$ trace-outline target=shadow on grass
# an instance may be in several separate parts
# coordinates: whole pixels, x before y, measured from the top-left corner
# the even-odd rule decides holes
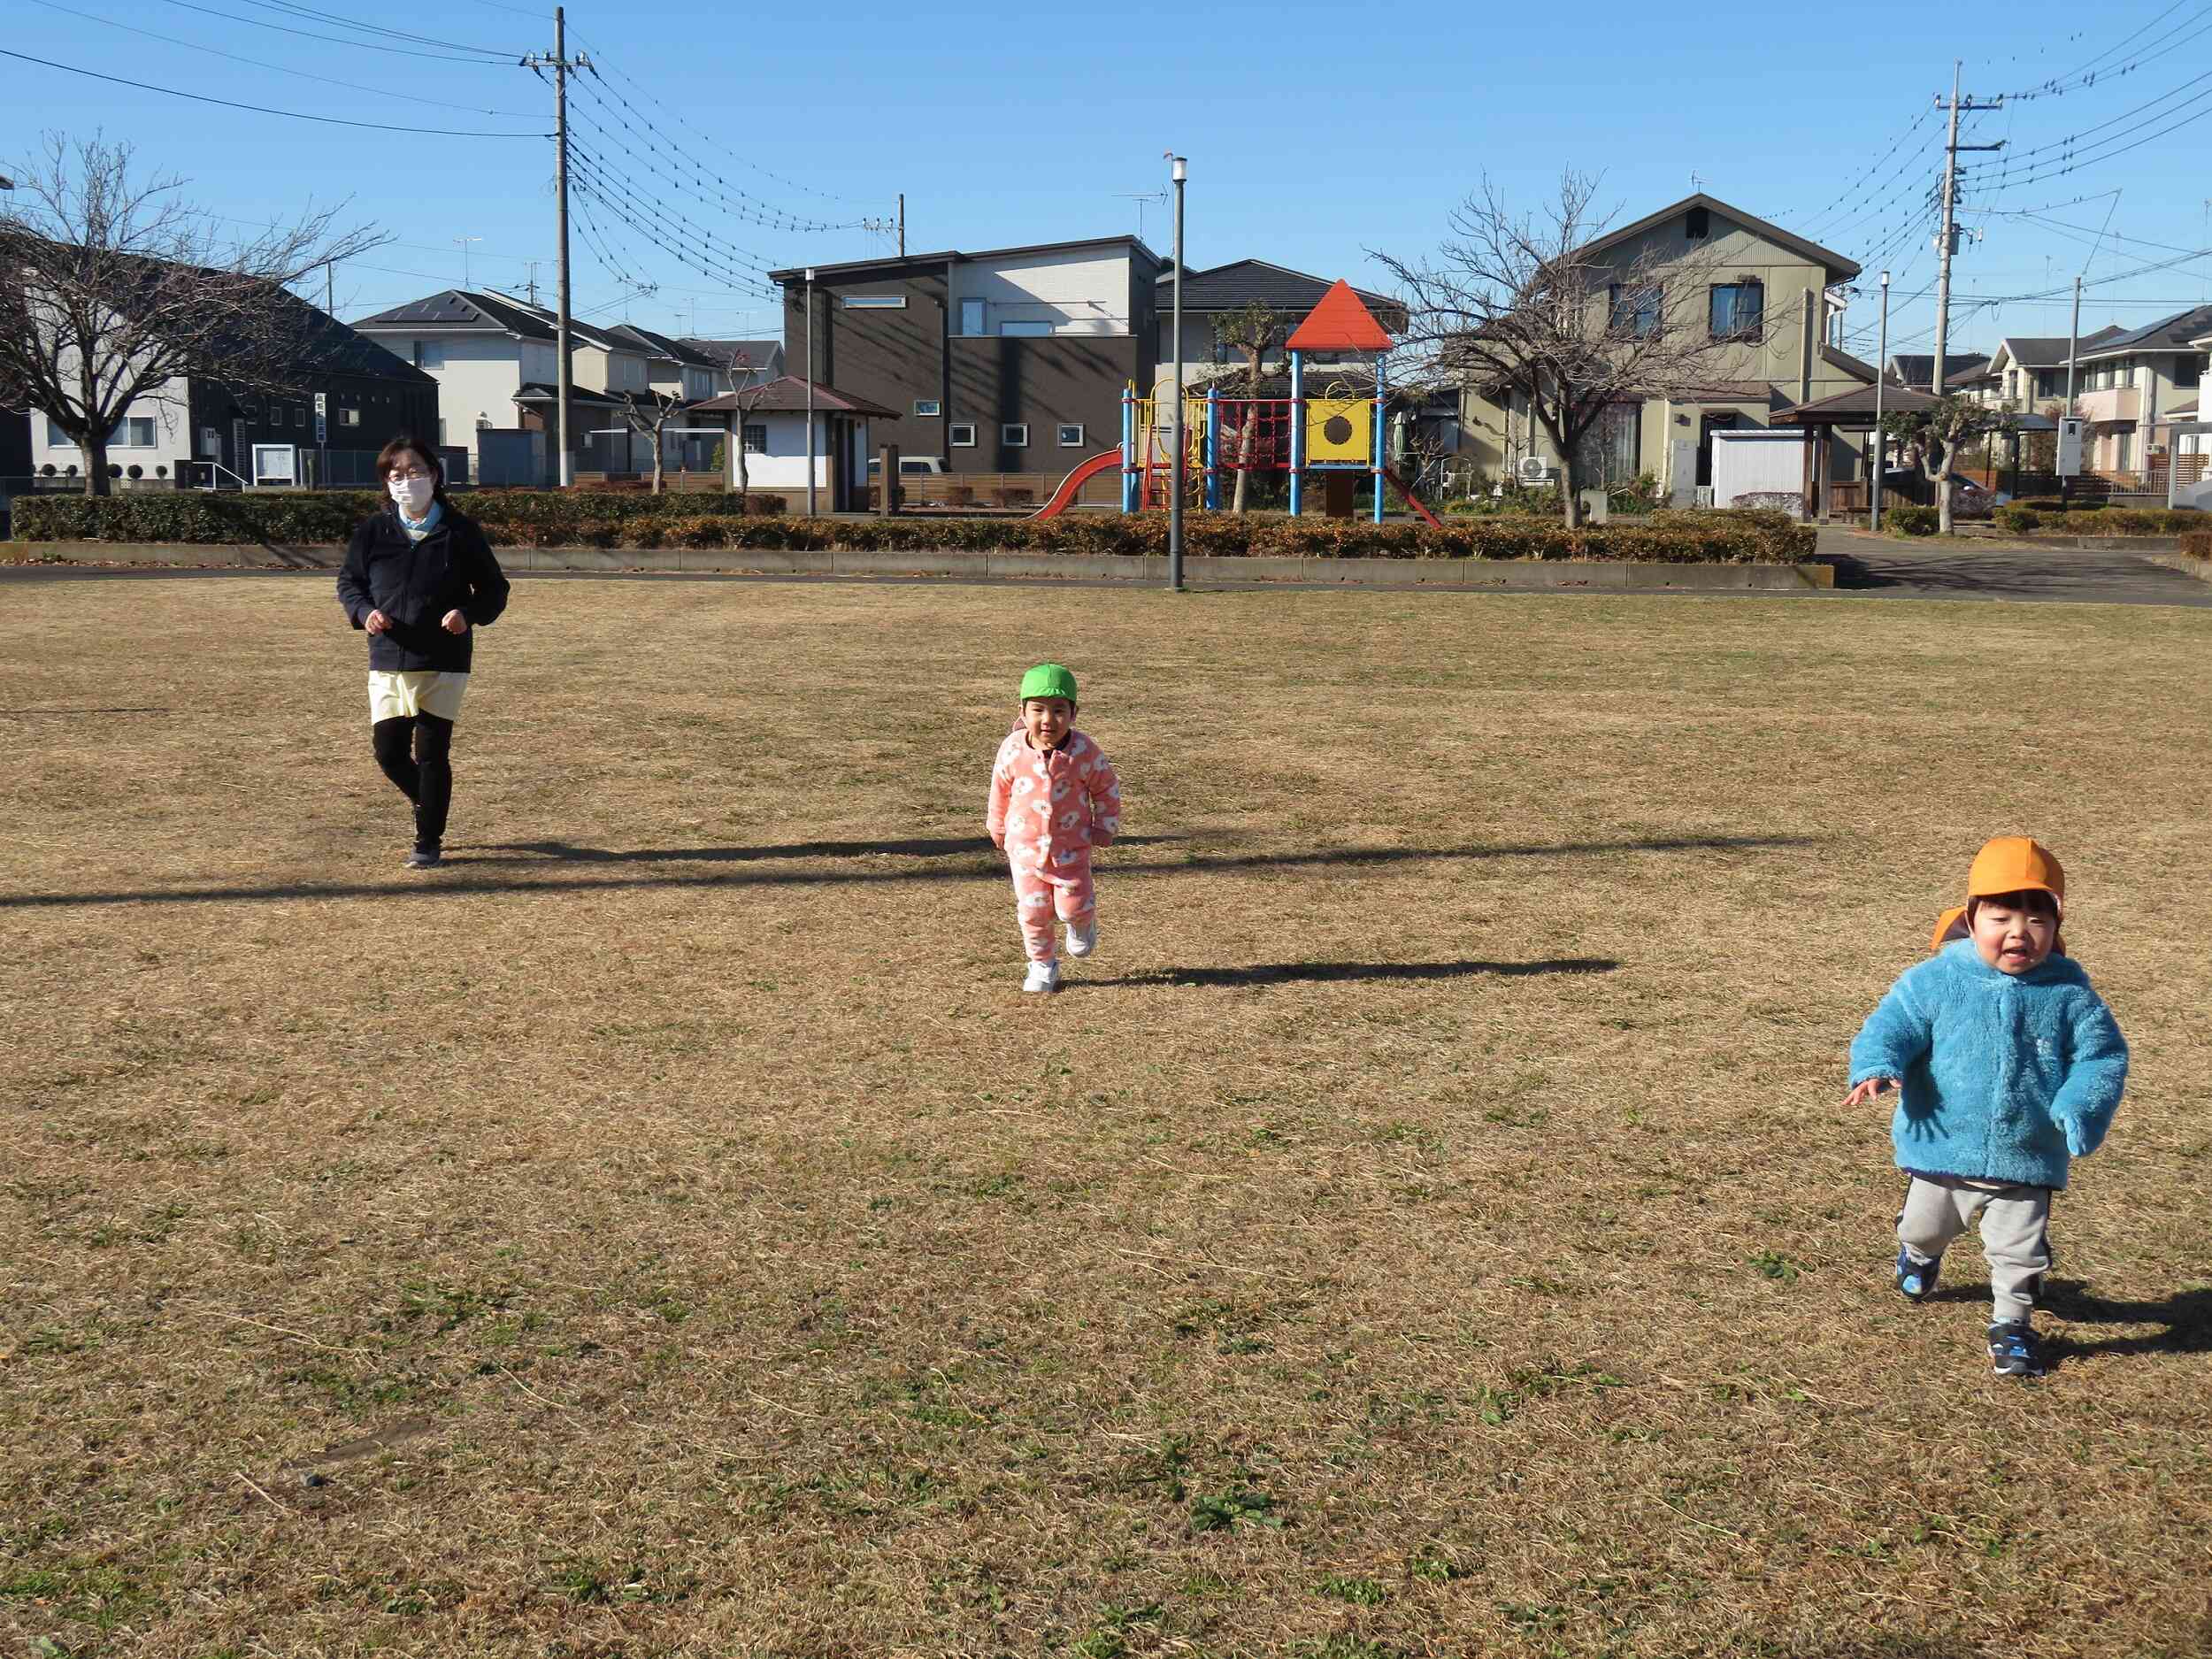
[[[189,903],[693,887],[696,888],[955,881],[1004,881],[1004,858],[979,837],[941,841],[822,842],[791,848],[712,848],[602,853],[555,841],[527,845],[564,850],[533,857],[477,857],[467,846],[451,847],[440,869],[404,879],[342,883],[297,882],[190,888],[121,888],[81,892],[0,895],[0,911],[117,903]],[[1112,881],[1164,876],[1438,862],[1794,849],[1818,844],[1826,838],[1803,835],[1669,837],[1562,843],[1480,844],[1458,847],[1354,847],[1305,853],[1262,853],[1214,856],[1189,853],[1175,861],[1110,861],[1101,871]],[[626,864],[726,864],[783,859],[856,856],[902,850],[915,857],[960,856],[959,864],[904,868],[806,869],[624,874],[612,868]],[[552,869],[572,863],[609,869],[607,875],[474,875],[471,870],[497,864]],[[1117,846],[1173,841],[1164,837],[1123,839]],[[507,844],[495,852],[515,855],[523,844]]]
[[[1479,976],[1514,977],[1555,974],[1592,974],[1616,971],[1621,964],[1610,958],[1567,958],[1525,962],[1459,961],[1428,963],[1379,964],[1343,962],[1292,963],[1229,967],[1164,969],[1112,979],[1084,979],[1070,981],[1067,988],[1161,987],[1233,987],[1352,981],[1432,980]]]
[[[502,864],[533,865],[569,862],[601,864],[675,863],[727,863],[878,856],[933,857],[997,853],[987,835],[967,837],[806,842],[757,847],[716,847],[620,851],[581,847],[557,841],[492,844],[456,849],[469,865]],[[1181,843],[1192,838],[1177,833],[1152,836],[1125,836],[1116,841],[1116,848]]]
[[[2163,1327],[2154,1333],[2083,1342],[2068,1339],[2054,1340],[2049,1345],[2055,1357],[2073,1358],[2093,1356],[2164,1353],[2179,1354],[2212,1352],[2212,1289],[2185,1290],[2158,1302],[2117,1302],[2095,1296],[2080,1281],[2047,1280],[2039,1302],[2053,1315],[2070,1323],[2153,1325]]]

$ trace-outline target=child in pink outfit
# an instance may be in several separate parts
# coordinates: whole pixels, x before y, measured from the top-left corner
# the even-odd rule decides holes
[[[1111,844],[1120,828],[1120,790],[1114,769],[1093,741],[1071,727],[1078,692],[1072,672],[1054,663],[1031,669],[1021,682],[1021,718],[1000,747],[993,768],[987,808],[987,828],[994,842],[1007,852],[1029,964],[1025,992],[1052,992],[1059,986],[1054,918],[1067,923],[1069,955],[1087,957],[1095,947],[1096,926],[1091,852]]]

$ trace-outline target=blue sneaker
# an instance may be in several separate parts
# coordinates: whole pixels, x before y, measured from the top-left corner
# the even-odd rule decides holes
[[[1909,1248],[1901,1246],[1896,1261],[1896,1280],[1899,1290],[1909,1301],[1917,1302],[1927,1297],[1936,1288],[1940,1265],[1941,1256],[1927,1261],[1920,1260]]]
[[[2025,1320],[1996,1323],[1988,1329],[1988,1348],[1996,1375],[2026,1378],[2045,1375],[2045,1366],[2029,1323]]]

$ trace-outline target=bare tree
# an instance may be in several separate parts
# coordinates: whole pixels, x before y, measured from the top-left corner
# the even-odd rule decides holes
[[[1258,442],[1264,360],[1269,350],[1279,345],[1286,334],[1288,319],[1256,298],[1217,323],[1217,340],[1242,356],[1245,365],[1238,383],[1243,397],[1233,434],[1235,479],[1232,511],[1241,516],[1247,510],[1248,481]]]
[[[672,393],[655,390],[648,392],[642,400],[635,391],[622,394],[624,419],[632,433],[651,438],[653,458],[652,493],[659,495],[664,489],[664,435],[667,425],[686,406],[681,397]]]
[[[2016,421],[2009,412],[1979,404],[1966,396],[1955,394],[1942,397],[1924,410],[1886,414],[1882,424],[1883,435],[1900,443],[1906,460],[1919,464],[1925,477],[1936,486],[1939,534],[1951,534],[1954,528],[1953,465],[1960,452],[1994,435],[2009,434]]]
[[[350,258],[389,239],[370,229],[334,230],[335,207],[236,242],[218,236],[209,216],[182,204],[176,178],[134,180],[131,146],[49,134],[42,156],[16,179],[17,189],[0,207],[0,402],[40,411],[74,442],[87,461],[86,494],[108,493],[108,438],[135,398],[180,401],[186,377],[207,378],[239,393],[296,394],[311,380],[311,349],[329,325],[325,316],[284,287],[320,265]]]
[[[1709,286],[1721,276],[1722,262],[1706,252],[1663,252],[1654,245],[1601,246],[1609,220],[1592,211],[1596,179],[1570,171],[1562,174],[1556,196],[1534,214],[1516,213],[1489,179],[1450,214],[1450,234],[1435,261],[1410,264],[1378,253],[1409,298],[1409,327],[1400,346],[1412,348],[1417,363],[1401,381],[1448,379],[1487,397],[1521,400],[1559,457],[1565,521],[1580,523],[1579,484],[1583,443],[1609,408],[1694,392],[1709,386],[1746,353],[1742,340],[1711,329],[1706,308]]]
[[[723,366],[730,385],[730,396],[737,419],[732,425],[741,517],[745,511],[743,498],[749,494],[749,474],[743,430],[749,416],[757,410],[766,396],[769,382],[749,383],[754,367],[749,354],[741,350],[731,350]]]

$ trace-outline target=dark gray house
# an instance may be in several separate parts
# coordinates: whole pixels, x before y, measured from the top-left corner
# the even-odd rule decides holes
[[[872,423],[871,443],[895,443],[905,456],[940,457],[949,472],[1064,472],[1088,456],[1118,446],[1124,388],[1150,388],[1156,354],[1157,257],[1137,238],[1123,235],[972,252],[948,251],[834,265],[772,273],[785,292],[785,357],[841,392],[898,412]]]

